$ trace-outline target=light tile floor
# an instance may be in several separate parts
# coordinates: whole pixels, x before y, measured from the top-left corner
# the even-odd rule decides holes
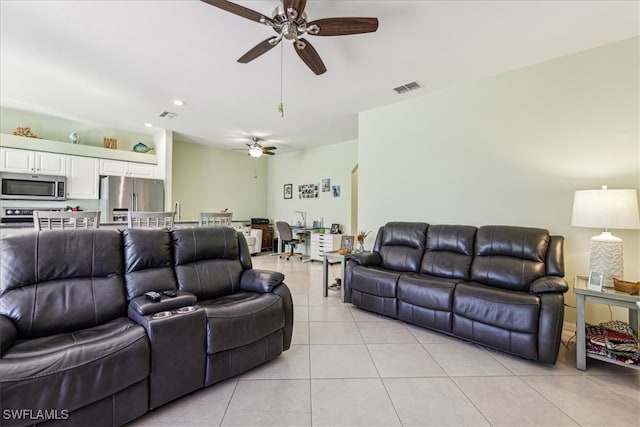
[[[326,299],[322,295],[322,263],[301,263],[299,259],[281,260],[274,256],[262,255],[253,258],[254,267],[282,271],[293,295],[295,323],[292,347],[275,360],[239,376],[199,391],[160,408],[133,422],[133,426],[457,426],[522,426],[527,425],[550,426],[640,426],[640,372],[588,359],[588,370],[583,372],[575,369],[575,342],[561,346],[559,360],[555,366],[538,364],[437,333],[370,313],[340,302],[339,292],[331,291]],[[331,276],[339,275],[339,264],[331,267]],[[566,343],[573,334],[565,331],[562,342]]]

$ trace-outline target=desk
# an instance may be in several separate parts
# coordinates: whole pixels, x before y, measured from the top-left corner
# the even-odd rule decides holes
[[[293,236],[302,235],[304,236],[304,241],[300,243],[306,247],[306,254],[303,253],[302,262],[308,262],[312,260],[309,255],[309,251],[310,237],[311,233],[320,229],[310,227],[300,226],[293,226],[292,224],[291,228]],[[280,238],[279,240],[278,249],[278,256],[285,251],[285,245]],[[298,248],[301,248],[299,243]]]
[[[633,369],[640,370],[640,365],[630,365],[602,356],[592,353],[586,352],[585,311],[585,302],[590,302],[615,306],[624,307],[628,309],[629,323],[637,336],[638,332],[638,307],[635,302],[640,301],[640,297],[621,292],[616,291],[612,288],[605,288],[601,291],[595,291],[587,289],[587,285],[588,281],[587,277],[577,276],[574,281],[574,291],[576,298],[576,366],[578,370],[586,370],[586,359],[591,358],[622,366],[628,367]]]
[[[346,261],[351,258],[349,254],[343,255],[339,254],[338,251],[331,251],[323,253],[323,296],[326,297],[328,296],[328,273],[329,261],[340,261],[341,265],[342,284],[341,285],[341,301],[345,302],[344,278],[346,266]]]

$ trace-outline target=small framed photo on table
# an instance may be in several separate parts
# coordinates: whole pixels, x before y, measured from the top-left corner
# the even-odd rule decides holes
[[[352,235],[343,235],[341,238],[341,245],[340,249],[346,251],[347,253],[351,253],[353,249],[354,245],[354,236]]]
[[[589,275],[589,277],[587,287],[589,290],[598,291],[602,291],[602,289],[604,278],[604,273],[601,272],[591,271]]]

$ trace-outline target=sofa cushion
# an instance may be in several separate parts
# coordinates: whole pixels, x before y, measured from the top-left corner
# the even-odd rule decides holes
[[[125,277],[127,292],[127,296],[129,300],[142,295],[149,291],[177,290],[177,284],[172,266],[173,259],[171,234],[168,229],[154,228],[127,228],[123,233],[125,268]]]
[[[474,244],[476,231],[476,227],[471,226],[453,225],[430,225],[427,232],[427,239],[426,250],[422,259],[420,270],[421,273],[435,276],[457,279],[469,280],[471,263],[473,258]]]
[[[277,295],[270,293],[236,292],[236,293],[218,298],[200,301],[199,305],[204,308],[207,318],[207,353],[212,354],[250,344],[271,334],[283,328],[285,323],[283,304],[282,299]]]
[[[1,400],[5,409],[64,409],[72,411],[120,391],[146,378],[149,373],[149,343],[143,327],[123,316],[106,323],[74,332],[58,334],[40,338],[16,341],[0,360],[0,380]]]
[[[251,262],[245,240],[233,228],[219,226],[215,227],[197,227],[173,230],[174,246],[175,271],[178,283],[180,289],[193,293],[200,300],[209,299],[231,294],[240,289],[240,278],[244,269],[251,268]]]
[[[401,275],[398,281],[398,300],[418,306],[437,310],[448,311],[452,310],[453,296],[455,287],[459,280],[442,278],[418,274],[411,273]]]
[[[536,333],[538,330],[540,306],[540,301],[537,296],[522,292],[502,290],[472,282],[457,284],[454,296],[453,313],[475,321],[509,330],[531,333]]]
[[[365,267],[357,265],[352,269],[351,282],[351,291],[355,290],[367,294],[390,298],[396,298],[397,294],[397,285],[401,272],[391,271],[375,267]]]
[[[373,250],[380,253],[382,260],[382,266],[387,269],[406,272],[417,272],[425,247],[428,224],[415,222],[389,222],[383,227],[382,232],[378,236]]]
[[[545,275],[545,262],[547,249],[549,242],[549,234],[547,230],[533,228],[506,226],[484,226],[479,228],[476,236],[475,255],[472,263],[471,274],[471,280],[481,283],[511,290],[528,291],[531,282]]]
[[[91,327],[126,315],[127,307],[123,274],[124,270],[120,231],[105,229],[83,229],[79,230],[51,230],[21,234],[4,238],[0,247],[0,313],[13,321],[16,327],[18,339],[34,338]]]

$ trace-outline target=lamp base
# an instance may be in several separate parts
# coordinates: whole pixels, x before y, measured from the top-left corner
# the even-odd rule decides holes
[[[613,278],[623,278],[623,246],[622,239],[612,235],[606,231],[601,234],[591,239],[590,254],[590,270],[604,273],[603,287],[614,288]]]

